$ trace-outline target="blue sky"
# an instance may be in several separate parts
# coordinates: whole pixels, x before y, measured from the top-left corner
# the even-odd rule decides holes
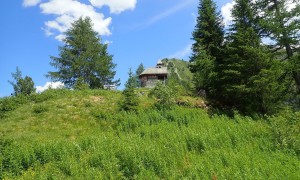
[[[25,0],[21,1],[0,1],[0,15],[2,18],[0,32],[1,39],[0,44],[1,49],[0,54],[0,97],[7,96],[13,92],[12,86],[7,81],[12,79],[11,74],[18,66],[22,72],[23,76],[27,75],[33,78],[35,86],[42,86],[51,81],[44,76],[49,71],[55,70],[50,65],[50,55],[57,56],[58,52],[58,47],[63,45],[60,40],[63,36],[63,32],[68,28],[73,19],[82,16],[92,16],[95,30],[100,33],[103,41],[109,43],[109,53],[114,56],[113,60],[117,65],[116,71],[117,71],[116,77],[121,79],[121,90],[128,77],[128,73],[130,66],[134,71],[141,62],[146,67],[150,67],[155,65],[156,61],[162,58],[172,58],[172,57],[189,60],[190,51],[190,47],[192,43],[191,34],[195,25],[195,20],[197,13],[198,0],[76,0]],[[217,4],[219,8],[223,7],[223,14],[227,20],[229,19],[228,12],[232,4],[232,0],[218,0]]]

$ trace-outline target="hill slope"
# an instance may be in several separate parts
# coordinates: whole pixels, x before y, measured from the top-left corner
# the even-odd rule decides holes
[[[300,179],[300,164],[299,157],[292,151],[279,149],[274,141],[273,133],[269,124],[262,120],[255,121],[248,117],[237,116],[233,119],[225,116],[216,116],[210,117],[207,112],[201,109],[185,107],[177,107],[168,111],[160,111],[150,108],[153,101],[141,95],[142,104],[140,113],[133,113],[119,112],[117,104],[121,96],[121,92],[109,91],[84,91],[50,90],[39,95],[1,100],[0,104],[2,115],[0,126],[0,179],[98,179],[109,178],[118,179],[122,178],[137,179],[175,179],[185,178],[208,179]]]

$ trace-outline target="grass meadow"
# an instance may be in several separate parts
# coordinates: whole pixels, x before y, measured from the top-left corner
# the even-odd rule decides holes
[[[147,97],[144,93],[140,93],[141,106],[139,112],[133,113],[120,111],[118,106],[122,93],[117,91],[88,90],[84,91],[56,90],[49,90],[45,92],[25,97],[18,97],[4,98],[0,100],[0,179],[263,179],[300,179],[300,121],[300,114],[288,111],[273,117],[257,118],[244,117],[237,114],[231,118],[225,115],[216,115],[208,113],[205,109],[197,108],[191,105],[185,106],[175,106],[169,110],[159,110],[153,107],[154,100]]]

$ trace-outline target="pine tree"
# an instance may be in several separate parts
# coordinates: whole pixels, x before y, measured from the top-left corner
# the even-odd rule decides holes
[[[216,4],[211,0],[200,0],[198,10],[198,14],[197,23],[195,29],[193,33],[193,40],[195,41],[192,47],[193,53],[190,60],[191,64],[191,70],[194,74],[194,82],[196,91],[205,90],[209,97],[216,95],[216,87],[217,81],[216,72],[219,64],[222,58],[221,51],[222,44],[224,39],[223,22],[222,16],[217,11]]]
[[[139,101],[138,97],[136,93],[136,79],[133,74],[131,68],[129,72],[129,77],[125,85],[125,88],[123,92],[123,100],[121,103],[121,109],[127,111],[137,111],[138,109]]]
[[[119,81],[113,81],[114,77],[116,73],[113,69],[117,66],[112,61],[112,55],[108,54],[107,49],[107,44],[101,44],[100,42],[101,40],[98,33],[93,30],[92,25],[91,19],[87,17],[86,19],[80,18],[72,24],[72,26],[66,33],[66,37],[64,40],[64,46],[58,48],[60,52],[59,57],[51,56],[52,61],[50,64],[59,70],[54,72],[49,72],[48,75],[54,80],[61,81],[68,87],[73,89],[74,85],[78,78],[82,78],[84,82],[89,85],[89,88],[94,89],[103,88],[103,85],[116,83],[118,85]]]
[[[276,65],[270,53],[266,49],[261,46],[261,40],[258,33],[256,17],[256,13],[252,3],[247,0],[236,0],[236,4],[232,12],[233,18],[233,23],[226,47],[226,55],[223,64],[221,65],[222,69],[221,73],[222,97],[222,104],[236,108],[242,112],[247,113],[259,112],[260,113],[270,113],[272,108],[273,110],[280,99],[280,98],[284,85],[277,81],[282,72],[281,71],[280,66]]]
[[[195,41],[192,47],[193,53],[190,61],[193,62],[199,60],[198,56],[201,55],[201,51],[204,50],[209,55],[215,57],[217,56],[219,52],[219,48],[220,48],[223,42],[224,36],[223,25],[223,21],[222,17],[219,12],[217,12],[216,4],[211,0],[200,0],[198,10],[198,14],[197,23],[194,31],[192,35],[193,35],[193,40]]]

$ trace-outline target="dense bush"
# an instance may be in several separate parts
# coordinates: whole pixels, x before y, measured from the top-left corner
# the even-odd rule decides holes
[[[160,82],[157,82],[156,86],[152,89],[151,90],[149,94],[149,97],[153,97],[156,98],[157,102],[156,100],[155,106],[159,109],[171,109],[172,107],[175,103],[175,95],[171,88],[167,86],[166,86]]]
[[[293,112],[290,110],[286,110],[276,116],[269,118],[269,120],[271,124],[272,129],[276,144],[278,147],[290,150],[293,150],[300,158],[300,112]]]

